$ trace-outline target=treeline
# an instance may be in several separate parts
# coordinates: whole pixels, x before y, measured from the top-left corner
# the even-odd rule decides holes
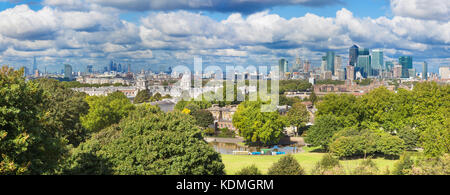
[[[417,83],[412,91],[400,89],[396,92],[390,91],[383,87],[374,90],[360,97],[344,94],[340,95],[332,94],[325,96],[322,102],[318,103],[315,124],[306,133],[306,142],[318,146],[340,157],[349,157],[375,155],[383,155],[389,157],[398,157],[406,150],[413,150],[417,148],[422,148],[425,155],[429,157],[439,157],[450,152],[450,85],[439,85],[433,82],[424,83]]]
[[[117,87],[124,86],[128,86],[128,85],[120,83],[110,84],[111,83],[99,84],[93,84],[81,83],[77,81],[62,81],[61,83],[64,87],[69,88],[82,88],[84,87],[89,88],[93,88],[106,87],[113,86]]]
[[[220,154],[216,152],[203,140],[202,132],[196,120],[191,116],[180,112],[164,113],[156,106],[144,104],[135,107],[123,93],[118,92],[105,96],[91,96],[71,90],[62,83],[55,80],[45,79],[26,81],[23,75],[23,69],[17,71],[3,66],[0,72],[0,144],[0,175],[45,174],[218,174],[224,174],[224,166],[221,161]]]

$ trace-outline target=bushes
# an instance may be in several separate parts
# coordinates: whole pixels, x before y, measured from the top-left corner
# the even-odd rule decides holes
[[[394,164],[394,169],[392,173],[392,174],[397,175],[405,175],[409,173],[412,168],[412,166],[414,163],[414,162],[409,155],[405,153],[401,156],[399,161]]]
[[[374,175],[378,174],[378,169],[376,165],[372,160],[373,159],[369,158],[364,160],[352,171],[352,175]]]
[[[345,174],[345,172],[340,164],[339,159],[336,158],[331,155],[333,154],[327,154],[322,157],[322,158],[315,166],[314,170],[312,172],[313,175],[341,175]]]
[[[330,145],[330,151],[339,157],[364,156],[378,154],[382,154],[387,156],[396,157],[400,155],[405,149],[404,142],[403,140],[386,132],[369,130],[363,130],[359,131],[351,129],[347,129],[339,132],[334,136]]]
[[[449,154],[445,154],[439,157],[429,158],[425,158],[418,161],[413,166],[411,172],[411,174],[416,175],[450,175],[450,156]]]
[[[241,170],[236,173],[236,175],[262,175],[261,171],[253,164],[253,165],[242,168]]]
[[[268,171],[268,175],[304,175],[305,173],[304,169],[302,168],[295,158],[291,155],[287,155],[285,156],[284,156],[271,166]]]

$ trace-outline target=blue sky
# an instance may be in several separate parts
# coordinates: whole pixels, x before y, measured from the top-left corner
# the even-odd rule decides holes
[[[59,71],[65,63],[73,64],[75,71],[84,71],[86,66],[90,64],[99,69],[107,65],[110,60],[132,64],[133,70],[148,69],[156,71],[179,65],[192,65],[194,56],[201,56],[205,65],[275,65],[278,58],[285,58],[292,62],[298,56],[309,59],[318,67],[322,53],[330,50],[342,55],[345,63],[348,55],[347,48],[354,44],[369,48],[384,48],[386,60],[395,59],[402,55],[413,55],[417,71],[421,71],[421,62],[427,60],[431,72],[437,72],[439,66],[449,66],[450,60],[450,2],[445,0],[284,0],[262,0],[257,2],[250,0],[195,0],[191,1],[179,0],[131,0],[126,2],[117,0],[18,0],[12,1],[0,0],[0,64],[6,64],[17,67],[31,65],[33,57],[37,57],[40,69],[46,68],[50,71]]]

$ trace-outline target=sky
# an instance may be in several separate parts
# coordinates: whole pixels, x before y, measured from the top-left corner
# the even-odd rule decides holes
[[[297,57],[311,60],[313,65],[319,66],[321,57],[326,51],[334,51],[343,57],[344,64],[348,63],[348,48],[354,44],[371,49],[379,48],[384,50],[385,60],[396,60],[399,56],[412,55],[417,72],[422,72],[421,62],[427,61],[429,65],[429,72],[438,72],[439,66],[450,66],[450,1],[446,0],[127,0],[0,0],[0,64],[15,67],[28,66],[30,70],[35,56],[39,69],[59,73],[65,64],[72,64],[74,71],[85,71],[87,65],[93,65],[95,69],[100,70],[112,60],[125,64],[131,64],[133,71],[145,70],[160,71],[180,65],[192,67],[195,57],[202,57],[204,66],[247,66],[276,65],[279,58],[284,58],[293,63]]]

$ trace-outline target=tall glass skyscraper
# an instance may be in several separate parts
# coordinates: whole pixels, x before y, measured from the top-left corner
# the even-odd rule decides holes
[[[366,78],[369,76],[372,76],[371,61],[371,56],[369,55],[359,55],[358,57],[357,70],[355,71],[359,71],[365,79]]]
[[[359,51],[358,53],[359,49],[358,46],[354,45],[353,46],[349,48],[349,65],[354,66],[358,65],[357,64],[358,55]]]
[[[331,71],[334,76],[335,74],[334,66],[335,62],[335,52],[331,51],[328,51],[326,55],[326,59],[327,63],[326,69],[327,71]]]
[[[358,53],[358,55],[370,55],[370,50],[367,48],[359,48]]]
[[[402,65],[402,78],[408,78],[410,77],[409,73],[409,69],[412,69],[413,67],[413,61],[412,56],[400,56],[399,59],[399,64]]]
[[[383,50],[379,49],[376,49],[372,50],[372,62],[371,67],[373,71],[373,75],[376,76],[378,76],[382,71],[384,67]]]
[[[280,59],[279,62],[279,68],[280,76],[284,77],[285,73],[288,72],[288,61],[284,59]]]
[[[422,78],[423,80],[427,80],[428,69],[428,65],[427,62],[424,61],[423,64]]]
[[[394,66],[394,62],[392,61],[386,61],[385,64],[385,70],[390,71],[392,71]]]

